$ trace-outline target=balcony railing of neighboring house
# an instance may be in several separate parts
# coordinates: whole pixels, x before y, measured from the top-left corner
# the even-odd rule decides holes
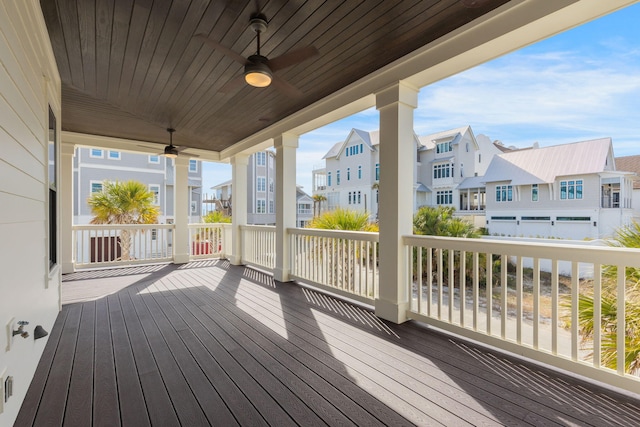
[[[271,271],[275,268],[276,256],[276,230],[275,226],[247,225],[241,227],[242,237],[242,260],[244,264],[251,265]]]
[[[73,234],[73,257],[76,268],[95,267],[102,267],[127,264],[135,264],[171,261],[173,257],[172,246],[172,232],[175,225],[167,224],[155,224],[147,225],[127,224],[115,225],[102,224],[98,225],[76,225],[72,226]]]
[[[604,208],[619,208],[620,206],[620,200],[609,196],[603,196],[601,199],[601,207]]]
[[[313,213],[313,210],[310,208],[298,208],[298,214],[307,214],[309,215]]]
[[[199,259],[217,257],[222,257],[229,252],[227,242],[228,231],[231,227],[231,224],[215,223],[202,223],[198,224],[189,224],[188,227],[190,231],[190,239],[189,246],[191,259]]]
[[[459,239],[411,235],[403,237],[411,255],[409,288],[412,296],[409,317],[457,334],[582,375],[640,393],[640,377],[625,372],[626,334],[637,333],[624,316],[614,313],[625,313],[625,298],[635,292],[634,278],[626,276],[637,274],[640,264],[640,250],[621,248],[510,242],[493,242],[480,239]],[[595,327],[592,334],[582,336],[580,326],[590,302],[593,310],[592,323]],[[614,331],[628,331],[616,335]]]
[[[291,262],[291,276],[296,280],[314,285],[335,293],[370,304],[374,303],[378,290],[378,233],[308,229],[287,229],[290,240]]]
[[[485,205],[483,205],[471,204],[467,210],[467,205],[465,204],[461,204],[463,205],[460,205],[459,211],[485,211]]]

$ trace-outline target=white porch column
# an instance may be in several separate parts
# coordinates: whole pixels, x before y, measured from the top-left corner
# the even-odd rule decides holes
[[[402,243],[402,236],[412,234],[412,192],[414,181],[413,168],[406,166],[413,160],[413,111],[417,106],[418,89],[403,82],[398,83],[376,94],[376,106],[380,113],[380,164],[379,199],[379,225],[380,229],[379,240],[380,263],[379,296],[375,303],[375,315],[396,323],[401,323],[407,320],[406,312],[409,307],[408,274],[408,253]]]
[[[232,172],[232,193],[231,197],[232,205],[232,236],[230,260],[232,265],[242,265],[242,233],[240,228],[247,224],[247,168],[249,155],[244,153],[240,153],[231,158]]]
[[[276,266],[274,272],[274,278],[279,281],[288,281],[290,270],[290,252],[286,229],[296,227],[296,150],[298,146],[298,135],[285,133],[274,139],[274,146],[276,150]]]
[[[175,220],[174,222],[175,226],[173,240],[173,249],[174,263],[179,264],[183,264],[189,261],[190,248],[189,247],[189,231],[188,227],[190,207],[189,202],[188,170],[189,164],[189,158],[185,156],[175,158],[174,214]]]
[[[60,182],[57,187],[58,189],[60,208],[60,220],[59,224],[60,230],[60,255],[59,260],[63,274],[74,272],[73,245],[74,240],[72,227],[74,215],[73,202],[74,198],[73,169],[73,160],[75,153],[75,144],[61,143],[60,158]]]

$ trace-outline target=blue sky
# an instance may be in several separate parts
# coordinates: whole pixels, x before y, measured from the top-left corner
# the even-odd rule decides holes
[[[640,5],[635,5],[615,13],[469,70],[422,89],[414,118],[415,132],[420,135],[429,134],[470,124],[475,134],[484,134],[507,145],[522,147],[538,142],[541,147],[604,137],[612,137],[615,156],[640,154]],[[378,112],[370,109],[301,136],[297,156],[297,183],[311,194],[311,169],[323,166],[322,158],[332,145],[346,138],[353,127],[369,131],[378,130]],[[204,170],[204,193],[211,192],[210,187],[231,177],[230,165],[206,164]]]

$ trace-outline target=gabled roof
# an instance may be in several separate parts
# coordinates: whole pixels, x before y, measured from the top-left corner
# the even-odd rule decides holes
[[[419,136],[418,139],[422,146],[421,151],[428,150],[434,148],[436,143],[446,139],[452,140],[452,144],[457,144],[465,133],[470,133],[473,137],[473,133],[469,125],[461,127],[443,131],[427,135]],[[475,136],[473,139],[475,140]]]
[[[421,182],[417,182],[416,185],[416,191],[419,192],[431,192],[431,190]]]
[[[631,155],[633,156],[616,157],[615,160],[616,170],[620,171],[633,172],[640,176],[640,155]],[[635,189],[640,189],[640,180],[634,180],[633,187]]]
[[[312,200],[311,196],[302,189],[302,186],[296,186],[296,198],[299,199],[303,197],[307,197]]]
[[[341,148],[344,143],[344,140],[333,145],[331,149],[323,156],[323,159],[331,158],[337,156]]]
[[[457,188],[459,190],[468,189],[485,188],[484,180],[485,182],[484,176],[474,176],[472,177],[467,177],[459,184]]]
[[[355,136],[361,140],[371,151],[375,150],[374,146],[377,146],[379,143],[379,131],[374,131],[368,132],[360,129],[352,128],[347,138],[343,141],[337,143],[333,145],[331,149],[323,157],[323,159],[326,159],[339,156],[343,149],[351,139]]]
[[[231,186],[232,182],[232,180],[229,180],[225,181],[210,188],[213,189],[219,189],[224,187]]]
[[[484,177],[483,182],[509,181],[514,185],[522,185],[542,183],[553,183],[558,176],[568,176],[604,172],[607,162],[607,158],[612,150],[612,144],[611,137],[593,140],[534,149],[513,151],[495,156],[490,164]]]

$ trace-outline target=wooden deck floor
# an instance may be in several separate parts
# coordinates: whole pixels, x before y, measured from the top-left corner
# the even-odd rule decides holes
[[[274,282],[270,276],[248,268],[231,266],[225,261],[208,262],[72,274],[65,277],[63,292],[65,304],[57,320],[15,426],[181,426],[394,425],[509,425],[572,425],[623,426],[640,425],[640,401],[593,388],[428,330],[412,321],[399,326],[382,322],[367,310],[292,284]]]

